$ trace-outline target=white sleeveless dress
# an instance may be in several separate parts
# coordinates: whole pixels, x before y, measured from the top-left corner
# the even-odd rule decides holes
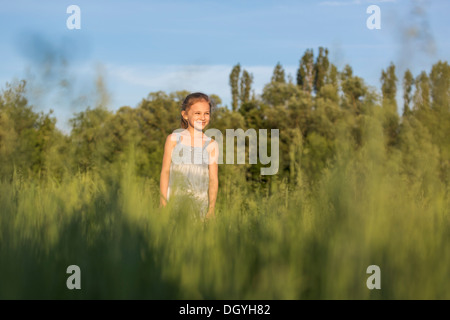
[[[176,134],[176,145],[172,152],[172,159],[170,167],[169,185],[167,195],[167,201],[172,196],[177,194],[182,195],[188,195],[193,201],[194,209],[199,211],[199,216],[204,218],[208,210],[209,198],[208,192],[209,184],[208,152],[206,149],[211,140],[208,136],[206,141],[202,147],[190,146],[181,143],[181,137],[179,131]]]

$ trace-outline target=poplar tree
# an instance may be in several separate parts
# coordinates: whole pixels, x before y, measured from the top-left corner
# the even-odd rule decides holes
[[[284,107],[288,100],[294,97],[297,98],[302,91],[299,87],[291,82],[286,82],[285,72],[283,68],[279,62],[274,68],[270,83],[266,84],[263,89],[262,96],[263,101],[271,106],[283,105]]]
[[[340,73],[342,92],[343,90],[342,104],[343,108],[347,110],[351,111],[352,114],[357,115],[361,114],[363,112],[363,108],[361,99],[367,94],[367,89],[362,78],[353,75],[353,71],[350,65],[345,65],[344,70]]]
[[[316,62],[314,68],[314,90],[316,94],[318,93],[325,83],[328,71],[330,64],[328,58],[328,49],[324,49],[323,47],[319,47],[319,54],[316,60]]]
[[[384,111],[383,125],[385,132],[387,145],[393,147],[397,142],[398,135],[399,129],[399,119],[398,115],[396,99],[397,87],[397,78],[395,72],[395,66],[392,62],[386,70],[382,70],[382,73],[380,79],[382,86],[381,88],[382,92],[382,97],[383,99],[382,104]]]
[[[447,62],[438,61],[440,62],[434,64],[430,73],[431,96],[432,100],[432,105],[433,109],[444,109],[448,112],[450,109],[450,67]]]
[[[412,74],[409,69],[406,71],[404,75],[403,82],[403,98],[404,102],[403,115],[405,116],[409,114],[411,109],[412,94],[412,90],[414,83],[414,78]]]
[[[397,90],[397,78],[395,72],[395,66],[392,62],[385,72],[383,69],[380,80],[382,85],[383,106],[388,106],[394,110],[397,110],[396,96]]]
[[[253,75],[248,72],[244,69],[240,80],[240,93],[239,93],[241,105],[248,102],[250,100],[251,86],[253,82]]]
[[[434,142],[439,149],[441,172],[443,176],[447,175],[446,179],[450,178],[450,67],[447,62],[438,61],[433,66],[429,76],[430,80],[431,108],[428,116],[430,119],[428,126],[428,128],[432,135]]]
[[[283,68],[280,63],[281,62],[278,62],[275,67],[273,73],[271,80],[272,83],[286,83],[285,74],[285,72]]]
[[[232,100],[232,110],[235,111],[238,109],[239,99],[239,80],[241,69],[239,62],[238,64],[234,66],[230,74],[229,79],[229,84],[231,88]]]
[[[305,53],[301,59],[299,68],[297,72],[297,84],[306,92],[311,93],[313,89],[314,82],[315,76],[314,60],[313,49],[307,49]]]
[[[422,71],[416,78],[414,83],[416,89],[413,97],[414,109],[415,111],[426,110],[430,109],[430,80],[426,72]]]

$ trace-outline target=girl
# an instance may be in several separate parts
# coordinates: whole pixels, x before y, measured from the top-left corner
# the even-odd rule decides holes
[[[211,101],[207,95],[199,92],[187,95],[181,107],[181,125],[182,129],[178,129],[168,136],[165,143],[163,160],[160,181],[160,206],[166,206],[169,197],[175,194],[189,194],[198,206],[201,218],[209,218],[214,216],[215,212],[215,206],[218,188],[218,155],[219,151],[217,142],[205,135],[203,131],[208,124],[210,120],[212,105]]]

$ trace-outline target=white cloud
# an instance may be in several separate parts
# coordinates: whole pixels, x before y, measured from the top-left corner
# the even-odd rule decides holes
[[[62,96],[57,89],[45,91],[45,96],[39,97],[42,103],[35,99],[31,102],[44,106],[43,111],[48,112],[51,106],[54,110],[54,115],[58,119],[57,127],[65,133],[70,133],[69,119],[73,117],[73,113],[82,111],[88,106],[92,107],[95,99],[95,79],[99,74],[103,76],[107,91],[110,95],[109,109],[114,111],[123,106],[129,106],[134,107],[151,92],[162,91],[168,93],[181,90],[187,90],[191,92],[200,91],[209,94],[217,94],[222,100],[222,104],[231,107],[231,95],[229,83],[229,75],[234,65],[128,65],[106,64],[97,66],[87,63],[78,65],[71,70],[71,88],[67,95]],[[261,94],[264,86],[270,81],[275,65],[271,66],[262,65],[248,66],[240,64],[242,68],[253,74],[254,80],[252,88],[257,95]],[[297,66],[283,66],[287,75],[291,74],[294,80]],[[77,98],[85,95],[87,100],[79,102]]]
[[[148,93],[161,90],[168,93],[180,90],[199,91],[209,94],[216,94],[220,96],[224,105],[230,106],[231,96],[229,84],[229,75],[233,67],[232,65],[147,65],[143,66],[129,65],[107,65],[105,69],[108,75],[108,83],[112,85],[113,92],[116,102],[120,105],[132,105],[132,103],[146,97]],[[261,94],[264,85],[270,82],[274,66],[249,66],[241,65],[242,68],[253,74],[254,80],[252,87],[256,94]],[[296,66],[284,66],[286,73],[294,74]],[[130,90],[134,91],[133,95]]]

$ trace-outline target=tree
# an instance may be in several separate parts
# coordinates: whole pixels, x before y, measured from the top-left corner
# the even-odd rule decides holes
[[[432,101],[431,106],[431,110],[429,110],[429,119],[428,128],[432,135],[435,145],[439,148],[440,158],[441,175],[445,181],[450,178],[450,93],[450,67],[447,62],[440,61],[433,65],[430,75],[431,97]]]
[[[237,111],[243,103],[246,103],[250,101],[251,88],[253,81],[253,75],[243,68],[241,76],[241,67],[239,63],[234,66],[230,74],[229,79],[229,84],[231,88],[232,98],[232,110]]]
[[[312,49],[307,49],[305,53],[301,59],[299,68],[297,72],[297,84],[306,92],[311,93],[313,89],[314,79],[315,79],[314,62],[314,57]]]
[[[447,62],[438,61],[440,62],[434,64],[430,73],[431,96],[432,100],[432,105],[433,109],[442,109],[448,112],[450,109],[450,67]]]
[[[303,91],[296,85],[292,83],[270,82],[264,86],[262,96],[263,101],[267,104],[272,107],[278,105],[286,105],[290,99],[295,99],[302,96]]]
[[[285,74],[285,72],[283,68],[279,62],[278,62],[275,67],[273,73],[271,80],[272,83],[286,83]]]
[[[262,95],[263,101],[267,104],[272,107],[278,105],[285,105],[289,99],[294,98],[299,96],[302,90],[297,86],[290,82],[286,83],[285,72],[280,63],[278,62],[274,69],[273,74],[271,78],[271,82],[264,86]]]
[[[387,71],[382,70],[382,73],[380,79],[382,86],[382,105],[384,110],[383,115],[383,126],[385,131],[386,141],[388,146],[393,146],[397,141],[398,134],[399,130],[399,120],[398,116],[396,99],[397,87],[397,78],[395,72],[395,66],[392,62],[386,70]]]
[[[415,87],[416,89],[413,98],[414,105],[414,109],[416,112],[422,110],[428,110],[430,107],[430,80],[426,72],[423,70],[415,80]]]
[[[92,108],[88,107],[86,110],[75,114],[73,118],[69,120],[72,126],[71,135],[73,146],[73,157],[78,168],[84,172],[94,168],[97,169],[101,168],[105,161],[112,161],[109,157],[110,153],[110,146],[105,138],[109,135],[105,135],[104,124],[111,115],[111,112],[102,107]]]
[[[397,110],[396,96],[397,90],[397,86],[396,84],[398,80],[395,73],[395,66],[392,62],[386,71],[382,70],[382,74],[380,80],[382,84],[382,88],[383,104],[384,107],[388,107],[394,110]]]
[[[324,49],[323,47],[319,47],[319,54],[316,60],[316,62],[314,68],[314,92],[317,94],[325,83],[326,83],[326,79],[328,72],[330,64],[328,58],[328,49]]]
[[[26,96],[26,81],[22,80],[6,85],[7,89],[3,91],[0,97],[0,173],[2,177],[7,176],[11,177],[14,170],[18,171],[22,176],[43,175],[46,170],[46,160],[47,154],[55,138],[58,133],[55,127],[56,119],[51,116],[52,110],[47,114],[33,112],[33,106],[29,105]]]
[[[234,66],[230,74],[229,79],[229,84],[231,88],[232,100],[232,110],[235,111],[238,109],[239,99],[239,81],[241,69],[239,62],[238,64]]]
[[[320,86],[320,90],[316,93],[317,97],[321,97],[332,101],[338,103],[339,101],[339,82],[338,77],[339,73],[336,66],[332,64],[331,63],[325,78],[324,84]]]
[[[410,113],[411,108],[412,94],[412,90],[414,83],[414,78],[412,74],[409,69],[406,71],[404,75],[403,82],[403,98],[404,102],[403,115],[406,116]]]
[[[250,99],[251,86],[253,82],[253,75],[248,72],[244,69],[240,81],[240,105],[247,103]]]
[[[325,79],[327,80],[326,82],[327,84],[331,84],[336,87],[340,86],[339,85],[339,81],[338,76],[339,78],[339,73],[337,68],[334,64],[330,64],[330,66],[327,78]]]
[[[349,65],[345,65],[344,70],[340,73],[341,79],[341,83],[343,94],[342,104],[344,109],[351,111],[355,115],[360,115],[363,111],[363,105],[361,99],[367,94],[367,89],[362,78],[353,75],[353,70]]]

